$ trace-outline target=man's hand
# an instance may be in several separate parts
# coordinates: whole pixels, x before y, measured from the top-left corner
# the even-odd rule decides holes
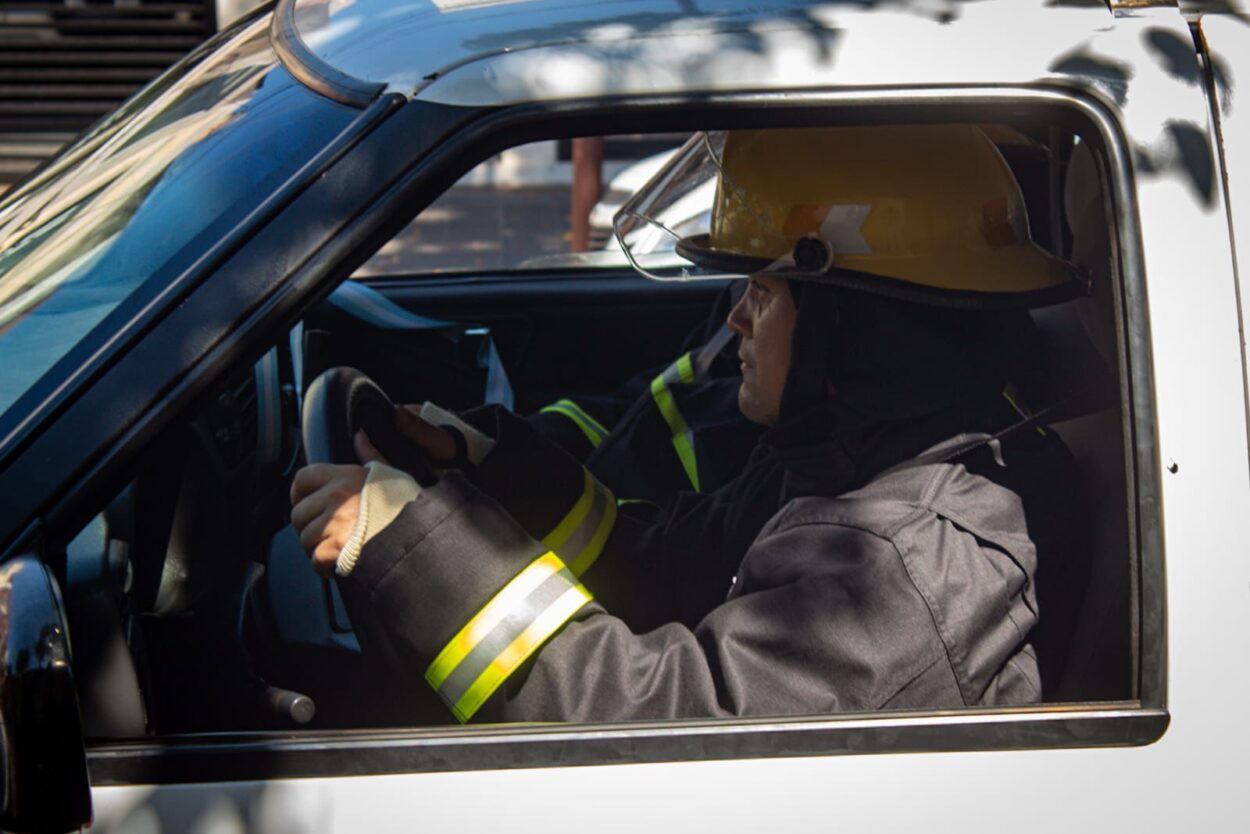
[[[291,521],[299,536],[302,547],[311,558],[314,570],[323,577],[334,577],[336,562],[356,523],[359,511],[361,494],[368,472],[364,466],[354,465],[314,464],[297,471],[290,494],[292,504]],[[359,452],[363,435],[357,435],[357,447]]]
[[[403,435],[412,441],[422,450],[428,461],[436,465],[445,464],[454,460],[457,454],[456,443],[449,431],[433,424],[419,416],[421,405],[404,405],[395,410],[395,426]]]
[[[350,537],[359,515],[361,495],[368,473],[363,465],[312,464],[298,471],[293,481],[290,495],[292,506],[291,521],[299,536],[302,547],[311,558],[314,570],[322,576],[333,578],[338,557]],[[446,429],[433,425],[419,416],[420,406],[408,405],[395,410],[395,427],[406,437],[418,446],[429,460],[436,465],[450,462],[457,457],[456,442]],[[356,453],[361,462],[386,461],[362,431],[353,438]]]

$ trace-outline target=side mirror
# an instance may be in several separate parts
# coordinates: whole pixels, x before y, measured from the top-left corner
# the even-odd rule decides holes
[[[72,831],[90,823],[92,814],[91,799],[79,710],[70,661],[70,648],[57,582],[44,564],[34,556],[21,556],[0,565],[0,828],[11,831]]]

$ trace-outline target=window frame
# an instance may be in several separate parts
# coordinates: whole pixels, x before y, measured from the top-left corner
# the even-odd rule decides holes
[[[558,102],[510,107],[485,113],[444,140],[432,139],[429,151],[339,238],[286,279],[285,324],[330,290],[472,166],[504,148],[534,140],[601,133],[625,117],[631,132],[736,126],[749,118],[752,126],[943,121],[1038,121],[1082,133],[1101,158],[1104,195],[1113,214],[1119,281],[1116,296],[1126,474],[1133,600],[1137,698],[1124,701],[1005,708],[570,725],[517,725],[189,735],[89,745],[88,758],[93,785],[172,784],[263,779],[723,759],[1150,745],[1168,728],[1162,526],[1153,379],[1140,225],[1127,139],[1112,110],[1090,94],[1055,85],[783,93],[719,94],[690,99],[670,96]],[[255,349],[264,327],[249,335]]]

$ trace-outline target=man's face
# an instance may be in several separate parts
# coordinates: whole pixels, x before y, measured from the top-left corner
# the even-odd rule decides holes
[[[768,426],[775,425],[778,420],[782,396],[791,361],[791,341],[797,315],[796,307],[787,281],[783,278],[760,275],[749,278],[748,288],[728,316],[729,327],[742,337],[739,352],[742,363],[742,381],[738,394],[738,404],[743,415],[753,422]]]

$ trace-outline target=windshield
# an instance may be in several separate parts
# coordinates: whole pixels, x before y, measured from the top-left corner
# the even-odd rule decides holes
[[[72,370],[49,373],[60,360],[77,365],[69,355],[77,345],[88,354],[126,323],[120,305],[148,283],[167,284],[249,213],[337,135],[359,113],[310,93],[282,69],[269,45],[267,16],[241,29],[214,48],[195,55],[159,79],[68,149],[58,160],[6,199],[0,212],[0,429],[11,427],[19,409],[12,406],[45,375],[56,381]]]

